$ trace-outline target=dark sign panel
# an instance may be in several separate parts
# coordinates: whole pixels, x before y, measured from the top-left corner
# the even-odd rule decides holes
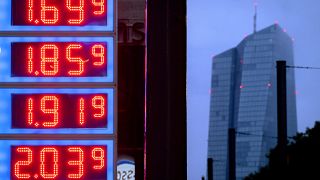
[[[107,76],[107,44],[102,42],[86,42],[88,43],[80,42],[33,42],[25,43],[12,43],[11,53],[12,61],[12,76],[15,77],[92,77]]]
[[[107,128],[107,101],[108,103],[107,94],[12,94],[12,128],[28,128],[26,129],[34,128],[38,129],[47,128]],[[19,111],[21,113],[14,113]]]
[[[57,146],[53,145],[31,146],[22,145],[24,146],[11,146],[11,169],[15,169],[11,173],[11,180],[26,179],[40,179],[38,180],[51,179],[61,180],[70,179],[81,179],[85,180],[100,179],[107,179],[107,169],[106,171],[107,163],[107,151],[106,146],[100,145],[92,145],[86,146],[82,145],[78,146],[72,145]]]

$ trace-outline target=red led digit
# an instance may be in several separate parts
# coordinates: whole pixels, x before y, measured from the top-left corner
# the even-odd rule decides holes
[[[28,8],[29,6],[28,13],[28,19],[31,23],[33,20],[33,0],[28,0]]]
[[[80,49],[83,47],[79,44],[71,44],[67,47],[67,51],[66,55],[69,62],[75,62],[79,64],[79,69],[77,70],[71,70],[67,73],[70,75],[81,75],[83,73],[84,69],[84,61],[79,57],[71,57],[71,50],[74,49]]]
[[[105,50],[104,46],[100,45],[94,45],[92,48],[92,54],[95,58],[96,57],[100,58],[100,61],[92,63],[96,66],[100,66],[103,65],[105,60],[104,58]]]
[[[92,100],[92,106],[96,109],[100,109],[100,113],[96,113],[95,112],[94,117],[99,118],[103,117],[105,113],[104,111],[105,105],[104,98],[101,96],[94,96],[94,98]]]
[[[71,11],[78,11],[79,15],[79,18],[77,19],[72,19],[68,20],[69,24],[81,24],[83,22],[84,18],[84,1],[82,0],[79,1],[79,6],[77,6],[71,5],[71,1],[73,0],[67,0],[66,4],[67,8]]]
[[[55,96],[44,96],[41,100],[41,111],[46,114],[53,114],[53,121],[51,122],[44,122],[43,125],[45,127],[55,127],[59,122],[59,101],[57,97]],[[51,101],[53,102],[53,108],[47,108],[47,103]]]
[[[80,98],[79,103],[79,108],[80,112],[79,113],[79,117],[80,125],[83,125],[84,123],[84,114],[85,116],[84,111],[84,99],[82,98]]]
[[[31,164],[33,158],[32,157],[32,150],[30,148],[26,147],[19,147],[18,149],[17,147],[17,152],[22,153],[27,153],[27,160],[25,161],[17,161],[19,162],[15,163],[14,168],[14,173],[17,178],[22,179],[28,179],[30,178],[30,174],[26,174],[26,173],[24,174],[20,173],[20,166],[27,166]]]
[[[68,161],[68,165],[73,166],[78,166],[78,174],[68,174],[68,178],[74,179],[78,179],[82,177],[84,173],[84,167],[83,162],[84,158],[84,154],[81,148],[79,147],[71,147],[73,148],[68,148],[69,153],[70,152],[73,152],[78,153],[79,157],[79,160],[75,161]]]
[[[33,100],[34,99],[30,98],[28,100],[28,116],[27,114],[28,120],[28,124],[31,125],[32,125],[33,121]]]
[[[100,161],[100,164],[99,165],[95,165],[94,164],[93,169],[97,169],[98,170],[103,168],[104,166],[104,150],[101,148],[94,148],[92,151],[92,158],[96,161]]]
[[[28,72],[31,74],[33,71],[33,48],[30,46],[28,49]]]
[[[58,52],[58,48],[56,45],[52,44],[46,44],[41,47],[41,72],[45,75],[52,76],[57,74],[58,72],[58,68],[59,64],[58,59],[59,55]],[[47,57],[47,54],[48,50],[53,50],[53,57]],[[47,67],[49,63],[49,67],[53,70],[47,70]]]
[[[58,174],[58,168],[59,170],[58,163],[58,152],[55,148],[49,147],[45,147],[47,148],[43,148],[40,153],[40,174],[43,178],[47,179],[51,178],[55,178]],[[50,170],[45,166],[48,166],[46,160],[46,158],[50,152],[53,156],[53,167],[50,174]],[[50,167],[52,167],[51,165]]]
[[[59,18],[59,13],[58,9],[54,6],[46,6],[46,0],[41,0],[41,19],[44,24],[53,24],[57,23],[57,22]],[[48,18],[48,14],[53,15],[53,18]]]
[[[95,10],[93,13],[96,15],[102,15],[103,14],[105,10],[104,9],[104,5],[105,1],[103,0],[92,0],[92,4],[97,7],[99,7],[99,10]]]

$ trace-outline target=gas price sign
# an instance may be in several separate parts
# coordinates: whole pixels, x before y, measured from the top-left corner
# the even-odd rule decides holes
[[[114,82],[114,41],[112,37],[78,37],[76,38],[70,37],[2,37],[0,43],[0,47],[1,51],[0,56],[0,82]]]
[[[3,134],[30,134],[32,133],[43,134],[114,134],[114,89],[110,88],[102,89],[46,89],[35,88],[31,89],[15,89],[0,89],[0,115],[0,132]]]
[[[85,180],[112,180],[116,178],[115,168],[117,136],[116,124],[117,84],[116,74],[117,54],[115,25],[116,11],[116,0],[0,0],[0,180],[20,180],[24,179],[35,180],[70,180],[74,179]]]
[[[107,54],[106,50],[107,48],[107,44],[102,42],[93,42],[89,43],[79,42],[35,42],[31,43],[11,43],[12,61],[12,75],[15,77],[53,77],[57,76],[64,77],[83,77],[87,76],[92,77],[107,76],[107,57],[106,59]],[[20,54],[16,52],[24,52]]]
[[[63,178],[78,179],[85,177],[91,178],[96,177],[106,178],[106,171],[105,167],[106,162],[105,153],[107,153],[105,146],[51,146],[53,145],[45,146],[11,146],[11,162],[13,171],[11,171],[11,179],[31,178],[31,174],[35,174],[32,176],[36,179],[50,179],[55,178],[59,179],[59,177]],[[27,174],[23,172],[22,168],[26,169]],[[96,171],[88,171],[88,169],[94,170]],[[52,162],[51,158],[53,160],[52,164],[48,164]],[[85,169],[84,164],[87,164]],[[66,156],[61,156],[65,154]],[[22,162],[27,162],[26,164]]]
[[[107,94],[12,94],[12,111],[16,112],[20,110],[21,113],[17,114],[17,113],[12,114],[12,127],[15,128],[102,128],[107,126]],[[40,120],[44,122],[36,122]]]
[[[106,25],[107,23],[107,15],[106,17],[107,9],[106,0],[80,0],[76,1],[72,0],[27,0],[23,1],[19,0],[12,0],[12,25],[45,26],[53,26],[72,25],[70,26]]]
[[[67,140],[58,140],[54,141],[50,140],[42,141],[44,140],[29,140],[25,141],[9,140],[4,140],[0,146],[0,152],[3,156],[0,160],[0,164],[7,164],[9,165],[0,171],[0,178],[6,180],[8,179],[15,180],[25,179],[40,180],[52,179],[57,180],[76,179],[87,180],[112,180],[113,171],[112,167],[113,161],[113,142],[109,140],[94,140],[90,141],[86,140],[73,141]]]
[[[84,31],[82,30],[91,31],[114,31],[114,4],[113,0],[3,0],[0,4],[0,30],[18,31],[22,30],[35,31],[52,31],[53,26],[55,31]]]

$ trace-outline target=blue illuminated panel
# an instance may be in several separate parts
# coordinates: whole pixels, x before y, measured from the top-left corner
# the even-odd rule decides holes
[[[2,37],[0,43],[0,82],[114,82],[114,41],[112,37]],[[106,48],[104,54],[106,57],[105,76],[93,77],[63,77],[56,75],[57,77],[52,76],[48,77],[13,77],[12,68],[12,53],[17,54],[21,54],[23,53],[26,58],[28,51],[24,52],[12,52],[12,44],[15,43],[23,43],[23,42],[32,44],[33,43],[41,42],[50,44],[54,44],[54,42],[57,42],[57,52],[60,52],[58,58],[59,64],[59,68],[64,67],[66,63],[77,66],[72,68],[76,70],[79,69],[76,62],[67,62],[65,55],[66,50],[65,50],[67,46],[60,46],[60,44],[64,42],[69,42],[66,44],[76,44],[78,43],[82,45],[85,43],[91,43],[100,42],[97,44],[106,44]],[[34,57],[38,57],[37,59],[33,59],[33,61],[42,61],[39,57],[41,52],[39,48],[38,49],[34,48],[32,52]],[[52,49],[47,49],[47,55],[51,59],[50,53],[52,53]],[[75,53],[79,51],[78,49],[73,49],[71,55],[76,56]],[[100,49],[96,47],[97,55],[102,52]],[[26,71],[28,67],[25,63],[22,68]],[[92,56],[91,63],[95,57],[95,61],[98,61],[97,57]],[[89,52],[85,52],[91,55],[91,51],[92,47],[90,46]],[[87,64],[85,62],[84,66],[84,70],[86,70]],[[15,67],[19,67],[18,61],[15,65]],[[48,69],[52,68],[52,66],[46,68]],[[26,63],[29,59],[25,59]],[[48,63],[46,64],[53,65]]]
[[[110,89],[0,89],[0,134],[113,134],[114,130],[114,90],[109,88]],[[55,126],[50,128],[42,128],[40,125],[39,128],[34,126],[30,126],[30,128],[16,128],[12,126],[12,105],[12,96],[20,94],[39,94],[50,95],[55,94],[57,95],[62,94],[81,95],[86,94],[90,95],[99,94],[105,94],[107,101],[103,104],[106,106],[107,110],[104,121],[107,121],[106,127],[102,128],[59,128],[59,126]],[[49,113],[45,116],[41,116],[46,118],[43,122],[52,122],[54,117],[52,113]],[[40,103],[33,102],[33,111],[42,113],[39,109]],[[100,111],[99,106],[102,102],[98,99],[96,104],[97,108],[95,112],[99,115]],[[49,100],[43,109],[52,109],[52,100],[50,103]],[[78,117],[80,111],[73,109],[74,113],[74,120]],[[90,101],[85,104],[84,108],[92,107],[92,102]],[[25,110],[29,108],[26,106],[24,110],[18,111],[13,112],[15,113],[27,112]],[[24,120],[18,120],[21,122],[25,121],[28,122],[28,118]],[[68,107],[64,107],[63,110],[68,110]],[[60,118],[59,123],[64,124]],[[83,111],[85,115],[89,111]],[[40,118],[33,114],[34,118]],[[60,113],[61,117],[64,115]],[[64,103],[61,100],[60,103]],[[29,105],[25,103],[25,106]],[[69,114],[73,114],[71,111]],[[100,121],[104,119],[99,119]]]
[[[60,18],[53,24],[43,22],[46,21],[50,22],[53,16],[53,12],[51,11],[46,12],[46,18],[40,16],[41,12],[41,7],[40,0],[33,0],[33,5],[32,9],[29,8],[28,4],[28,0],[0,0],[0,31],[53,31],[52,27],[54,26],[54,31],[106,31],[110,32],[114,31],[114,0],[104,0],[103,13],[100,13],[101,9],[97,3],[97,7],[93,7],[93,2],[86,0],[84,1],[83,10],[84,13],[83,16],[80,15],[78,11],[69,11],[66,5],[66,0],[46,0],[45,5],[49,7],[51,6],[56,8],[58,12],[57,18]],[[94,13],[96,13],[104,16],[105,23],[95,23]],[[17,22],[21,22],[20,21],[28,23],[29,21],[33,23],[28,24],[18,25],[13,25],[12,22]],[[77,26],[77,23],[71,23],[80,18],[80,16],[82,17],[83,20]],[[12,17],[12,10],[17,11],[18,17]],[[21,3],[16,3],[16,7],[12,8],[12,1]],[[32,11],[32,16],[28,14],[29,10],[33,10]],[[26,15],[23,16],[19,15],[20,11],[21,12]],[[70,4],[70,6],[76,6],[76,4]],[[95,2],[101,2],[100,0]],[[18,20],[15,18],[19,18]]]
[[[103,172],[105,178],[90,178],[90,180],[113,180],[113,171],[114,167],[113,163],[114,159],[114,142],[110,140],[47,140],[2,140],[0,146],[0,174],[1,180],[10,180],[10,177],[14,177],[15,170],[11,168],[14,167],[18,160],[25,161],[27,157],[27,153],[19,153],[20,157],[12,157],[12,148],[23,147],[29,147],[32,152],[32,162],[28,165],[21,165],[21,170],[23,174],[28,174],[33,176],[37,175],[39,180],[44,178],[41,178],[39,168],[40,170],[39,156],[36,150],[35,146],[44,147],[79,147],[85,150],[85,146],[93,148],[96,147],[102,147],[106,151],[103,159],[105,168],[99,170]],[[67,156],[62,156],[59,148],[56,148],[58,155],[58,176],[59,180],[67,178],[62,177],[61,178],[62,174],[71,174],[77,173],[77,166],[72,166],[65,164],[69,161],[75,161],[79,159],[79,154],[74,152]],[[84,163],[83,166],[84,169],[82,179],[88,180],[88,174],[98,174],[92,167],[91,163]],[[92,153],[90,153],[83,151],[84,158],[84,162],[92,161],[95,165],[100,166],[99,160],[93,161],[92,157]],[[53,154],[49,152],[44,155],[49,158],[52,158]],[[71,170],[61,169],[62,167],[66,167]],[[96,153],[97,158],[98,157],[102,156],[98,153]],[[47,168],[52,168],[52,166],[47,166]]]
[[[7,88],[0,88],[0,140],[0,180],[15,180],[27,175],[31,176],[26,179],[35,179],[39,180],[50,179],[62,180],[69,179],[98,180],[113,180],[115,176],[115,169],[114,164],[116,152],[115,125],[117,121],[115,113],[116,97],[116,86],[115,75],[116,70],[115,47],[116,0],[83,0],[79,1],[69,0],[0,0],[0,31],[1,35],[0,42],[0,85]],[[98,140],[101,135],[107,135],[106,140]],[[96,33],[103,34],[102,37],[92,37]],[[47,84],[59,87],[60,88],[47,88]],[[102,82],[107,88],[101,88]],[[36,84],[37,88],[29,88]],[[80,135],[79,139],[71,139]],[[31,163],[29,157],[32,150]],[[30,164],[22,164],[27,160]],[[59,140],[54,140],[59,134]],[[47,134],[46,138],[40,137]],[[11,140],[5,140],[9,136]],[[56,173],[56,166],[59,166]],[[26,148],[30,151],[26,153]],[[19,139],[23,136],[24,140]]]

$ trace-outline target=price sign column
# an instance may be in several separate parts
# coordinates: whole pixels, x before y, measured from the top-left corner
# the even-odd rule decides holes
[[[88,180],[113,180],[116,176],[115,169],[117,138],[117,118],[116,114],[117,94],[117,65],[116,0],[2,0],[0,4],[0,180],[19,180],[23,179],[38,180],[67,180],[71,179]]]

